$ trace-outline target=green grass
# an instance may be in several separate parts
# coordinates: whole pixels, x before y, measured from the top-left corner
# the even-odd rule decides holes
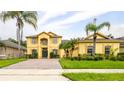
[[[26,60],[26,58],[14,58],[12,59],[6,59],[0,60],[0,68],[8,66],[16,63],[21,62]]]
[[[124,69],[124,61],[112,61],[108,60],[98,61],[88,61],[84,60],[78,61],[74,60],[72,61],[68,59],[60,59],[60,63],[62,67],[62,68],[67,69]]]
[[[70,80],[77,81],[124,81],[124,73],[64,73],[63,76],[64,76],[70,79]]]

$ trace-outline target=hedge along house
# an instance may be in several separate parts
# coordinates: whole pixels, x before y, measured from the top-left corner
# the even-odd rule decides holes
[[[60,55],[59,50],[59,45],[61,44],[62,36],[60,36],[54,33],[50,32],[46,33],[48,32],[43,32],[41,33],[36,35],[30,36],[25,37],[27,38],[27,54],[30,55],[31,55],[35,52],[39,53],[38,54],[38,58],[40,59],[41,58],[50,58],[50,53],[52,52],[57,55]]]
[[[124,44],[124,41],[121,39],[113,39],[106,36],[100,33],[95,33],[97,34],[96,47],[95,53],[98,54],[103,54],[108,55],[110,54],[110,50],[111,51],[117,50],[114,52],[114,55],[117,55],[117,53],[122,52],[124,52],[124,47],[122,47],[122,44]],[[93,35],[94,34],[90,35],[87,37],[83,39],[78,41],[76,45],[75,43],[75,48],[73,52],[73,55],[71,56],[76,57],[80,54],[81,55],[87,54],[90,55],[92,55],[93,51]],[[64,56],[64,51],[62,55]]]
[[[1,40],[0,43],[0,59],[13,58],[17,57],[24,56],[24,55],[26,52],[26,48],[22,46],[20,48],[20,52],[18,49],[18,44],[13,42],[9,40]]]

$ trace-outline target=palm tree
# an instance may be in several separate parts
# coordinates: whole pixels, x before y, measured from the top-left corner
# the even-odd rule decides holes
[[[89,30],[90,31],[94,33],[93,36],[93,56],[95,56],[96,43],[96,39],[97,39],[96,33],[102,29],[104,27],[108,27],[108,31],[110,27],[110,23],[108,22],[104,22],[100,24],[97,26],[96,23],[96,18],[95,18],[93,23],[90,23],[86,25],[86,34],[88,35]]]
[[[33,11],[5,11],[1,13],[0,16],[1,20],[5,23],[7,21],[11,19],[15,19],[16,21],[16,26],[17,28],[16,33],[18,44],[18,48],[20,52],[20,46],[23,36],[23,31],[24,23],[26,23],[32,25],[35,29],[36,31],[37,27],[37,12]]]
[[[65,57],[68,57],[69,55],[69,49],[71,46],[69,41],[67,41],[65,42],[60,44],[59,47],[59,48],[64,50],[65,54]]]
[[[73,52],[75,48],[75,45],[79,39],[74,39],[76,38],[70,40],[70,55],[72,59]]]

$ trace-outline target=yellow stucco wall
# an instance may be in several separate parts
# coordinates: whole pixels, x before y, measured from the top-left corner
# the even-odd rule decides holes
[[[123,53],[124,53],[124,47],[120,47],[120,51],[118,52]]]
[[[73,52],[72,58],[73,57],[77,57],[79,53],[78,54],[78,49],[75,49]]]
[[[48,58],[50,58],[50,53],[52,50],[53,49],[57,49],[59,54],[59,46],[61,42],[62,38],[63,37],[57,37],[57,42],[55,45],[53,42],[53,37],[51,37],[47,34],[46,33],[42,33],[40,34],[36,37],[37,39],[37,44],[32,44],[32,37],[27,37],[27,54],[32,54],[32,49],[37,49],[38,53],[38,58],[42,58],[42,48],[47,48],[48,52]],[[48,44],[46,45],[42,45],[40,42],[41,38],[42,40],[44,38],[48,40]]]
[[[61,49],[60,48],[59,53],[60,58],[61,58],[65,57],[65,53],[63,49]]]
[[[96,43],[96,51],[94,51],[98,54],[104,54],[105,52],[105,46],[111,46],[111,50],[112,48],[113,50],[117,48],[119,49],[115,52],[115,56],[120,50],[119,46],[120,48],[120,44],[118,43]],[[79,43],[79,54],[87,54],[87,47],[89,46],[93,46],[93,43]]]

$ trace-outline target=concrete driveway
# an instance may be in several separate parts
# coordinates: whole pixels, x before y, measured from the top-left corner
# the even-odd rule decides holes
[[[29,60],[22,62],[12,65],[9,66],[2,69],[61,69],[61,67],[59,63],[59,59],[29,59]]]

